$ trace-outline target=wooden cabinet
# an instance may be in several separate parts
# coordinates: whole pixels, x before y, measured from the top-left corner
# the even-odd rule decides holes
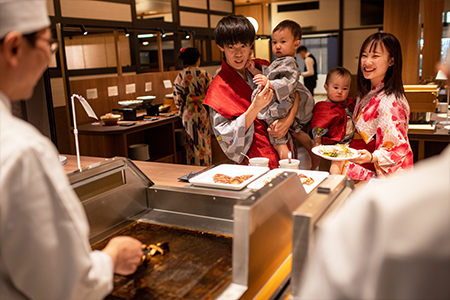
[[[154,121],[135,121],[133,126],[123,126],[119,125],[109,126],[86,124],[78,125],[80,151],[80,155],[89,156],[104,157],[108,158],[118,156],[129,157],[128,152],[128,146],[134,144],[149,144],[150,161],[173,163],[184,163],[185,151],[183,148],[177,148],[175,138],[175,129],[182,127],[180,118],[176,116],[169,117],[161,115]]]

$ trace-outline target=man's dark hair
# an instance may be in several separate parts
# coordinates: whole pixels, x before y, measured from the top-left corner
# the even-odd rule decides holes
[[[302,51],[307,51],[307,47],[305,46],[300,46],[298,47],[296,52],[299,53]]]
[[[189,47],[190,48],[182,48],[182,50],[180,51],[179,60],[180,58],[183,62],[183,65],[186,66],[190,66],[195,64],[198,60],[200,56],[200,53],[198,49]]]
[[[402,53],[400,43],[394,35],[387,33],[378,32],[371,35],[364,41],[360,50],[357,75],[357,86],[358,96],[362,98],[371,90],[371,80],[365,79],[361,69],[361,56],[368,46],[371,46],[368,50],[369,52],[373,52],[379,47],[384,46],[386,50],[394,60],[393,65],[388,67],[384,79],[384,90],[387,95],[393,94],[398,98],[404,97],[404,91],[402,79]]]
[[[234,45],[239,43],[253,45],[255,38],[255,30],[253,26],[250,22],[245,16],[241,15],[229,15],[229,16],[222,18],[218,23],[214,31],[214,37],[217,45],[223,47],[229,45]]]
[[[300,25],[296,22],[292,20],[284,20],[278,24],[273,30],[272,33],[288,28],[290,30],[294,37],[294,40],[301,40],[302,36],[302,30]]]
[[[335,67],[329,71],[326,77],[325,84],[329,85],[328,84],[329,80],[333,74],[335,74],[340,77],[348,77],[351,81],[351,75],[350,71],[345,68],[341,67]]]

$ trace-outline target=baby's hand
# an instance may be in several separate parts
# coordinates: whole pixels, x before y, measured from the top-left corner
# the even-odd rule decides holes
[[[253,81],[256,84],[260,85],[265,86],[268,81],[267,77],[261,74],[258,74],[254,76]]]
[[[254,75],[256,70],[255,64],[253,60],[248,60],[245,67],[246,69],[247,67],[248,71]]]

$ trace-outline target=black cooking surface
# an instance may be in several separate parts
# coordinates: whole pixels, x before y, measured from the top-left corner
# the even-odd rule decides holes
[[[147,223],[140,222],[131,224],[116,234],[92,246],[93,249],[103,249],[110,238],[119,235],[133,236],[146,245],[169,242],[169,252],[162,256],[158,254],[150,258],[149,262],[140,266],[134,274],[128,276],[114,275],[114,290],[106,299],[112,300],[127,299],[162,299],[166,300],[185,299],[210,299],[232,279],[232,238],[227,236]]]

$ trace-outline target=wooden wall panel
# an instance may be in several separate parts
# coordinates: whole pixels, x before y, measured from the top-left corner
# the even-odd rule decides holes
[[[85,97],[94,110],[98,117],[111,112],[115,108],[121,108],[118,102],[122,100],[132,100],[139,96],[152,95],[157,96],[152,104],[163,104],[165,95],[173,93],[173,88],[164,88],[163,80],[169,80],[173,83],[176,76],[180,71],[167,71],[169,72],[148,73],[133,75],[97,78],[78,80],[70,80],[70,88],[72,94],[79,94]],[[94,121],[87,116],[80,104],[77,101],[75,105],[77,118],[77,125]],[[97,88],[98,99],[87,99],[86,90],[93,88]],[[118,86],[118,96],[108,97],[108,87]],[[136,93],[126,94],[126,84],[136,84]],[[152,82],[152,91],[145,92],[145,82]]]
[[[217,11],[231,13],[233,12],[233,3],[232,1],[220,0],[209,0],[209,4],[210,10],[215,11]]]
[[[196,8],[201,9],[207,9],[207,0],[179,0],[179,6],[184,7]]]
[[[396,36],[400,43],[402,48],[403,62],[403,69],[402,71],[404,84],[418,84],[419,80],[419,51],[420,25],[420,0],[385,0],[384,5],[384,32],[392,33]]]
[[[281,20],[290,19],[297,21],[302,27],[307,27],[312,26],[315,31],[335,30],[339,28],[339,1],[335,0],[319,0],[319,9],[312,10],[284,12],[278,13],[277,6],[283,4],[292,4],[292,2],[280,2],[272,3],[271,22],[270,32]],[[309,2],[309,0],[305,0],[297,2]]]
[[[222,15],[215,15],[211,14],[210,17],[210,28],[215,28],[217,24],[224,16]]]
[[[235,13],[237,14],[241,14],[247,17],[253,17],[258,23],[258,31],[255,33],[259,35],[263,34],[264,23],[263,14],[263,8],[264,4],[256,4],[254,5],[248,5],[235,7]]]
[[[78,36],[70,38],[66,37],[65,40],[65,45],[68,69],[71,70],[78,69],[95,68],[116,67],[117,63],[116,60],[114,35],[112,34],[99,34],[83,36]],[[119,33],[119,43],[122,66],[127,66],[131,65],[131,57],[130,53],[129,40],[124,33]]]
[[[184,11],[180,11],[180,25],[182,26],[195,27],[199,27],[208,28],[208,16],[207,14],[197,13],[188,12]]]
[[[47,7],[47,11],[49,16],[55,16],[54,5],[53,0],[48,0],[46,1]]]
[[[62,17],[81,18],[86,19],[105,20],[109,20],[127,22],[132,22],[131,9],[130,4],[126,4],[109,2],[102,1],[82,0],[60,0],[61,9],[61,13]]]
[[[435,77],[437,73],[436,68],[436,63],[440,61],[441,55],[441,42],[443,29],[442,16],[444,9],[444,0],[424,0],[423,35],[424,42],[422,50],[422,79],[426,78]]]

